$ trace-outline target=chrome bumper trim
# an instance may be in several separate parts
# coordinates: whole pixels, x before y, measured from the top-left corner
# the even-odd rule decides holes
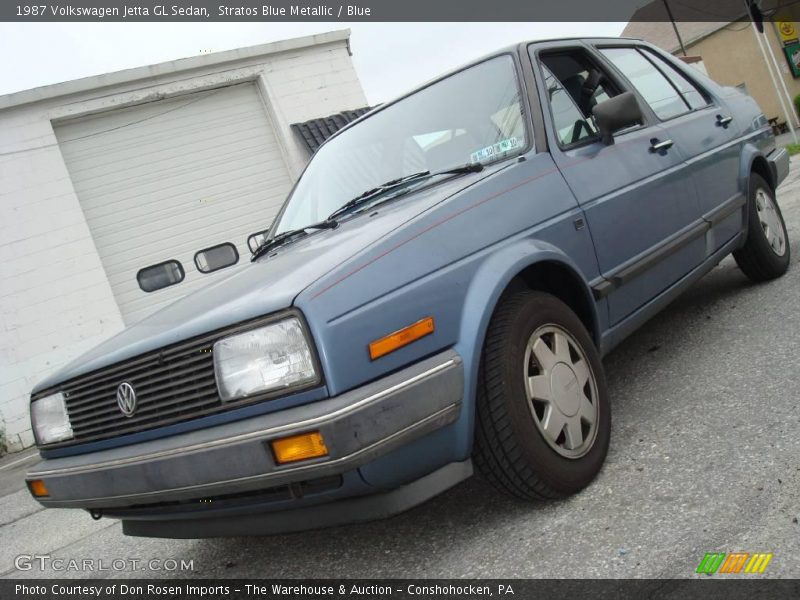
[[[189,454],[217,447],[232,445],[254,439],[271,437],[287,431],[313,427],[339,417],[347,415],[389,396],[456,365],[458,361],[450,359],[406,380],[371,395],[343,408],[310,419],[216,440],[178,448],[79,466],[39,471],[34,468],[28,473],[27,480],[78,473],[88,472],[147,462],[172,456]],[[290,471],[302,471],[303,467],[281,469],[281,474]],[[336,460],[350,459],[352,455]],[[334,461],[329,461],[324,464],[333,464]],[[453,407],[446,407],[445,412]]]

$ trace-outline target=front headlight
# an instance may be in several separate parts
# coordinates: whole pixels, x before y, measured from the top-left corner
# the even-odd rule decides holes
[[[214,344],[213,353],[217,386],[222,400],[227,401],[285,388],[299,386],[316,381],[318,377],[312,352],[299,319],[294,316],[283,320],[222,339]]]
[[[48,444],[73,438],[73,433],[67,413],[64,395],[59,392],[34,401],[30,404],[31,420],[39,444]]]

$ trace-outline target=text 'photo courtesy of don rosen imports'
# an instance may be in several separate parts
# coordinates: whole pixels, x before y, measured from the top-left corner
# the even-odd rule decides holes
[[[255,598],[411,598],[448,597],[463,598],[486,597],[515,597],[514,586],[511,582],[483,585],[468,583],[432,582],[370,583],[364,582],[332,583],[325,582],[293,583],[284,582],[267,584],[239,583],[200,584],[194,583],[144,584],[127,581],[123,583],[103,583],[77,584],[53,583],[28,585],[19,583],[14,586],[15,597],[50,597],[63,596],[73,598],[81,597],[112,598],[118,597],[157,598],[183,597],[217,599],[228,597]]]

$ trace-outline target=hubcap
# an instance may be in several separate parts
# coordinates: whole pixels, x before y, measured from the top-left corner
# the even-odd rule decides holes
[[[545,440],[558,454],[567,458],[579,458],[590,450],[596,438],[598,417],[598,393],[594,375],[582,348],[571,334],[557,325],[548,325],[538,328],[529,339],[525,354],[525,388],[534,422]]]
[[[783,256],[786,250],[786,241],[784,229],[776,207],[771,195],[764,190],[760,188],[756,191],[755,199],[757,212],[760,224],[768,243],[775,254],[779,256]]]

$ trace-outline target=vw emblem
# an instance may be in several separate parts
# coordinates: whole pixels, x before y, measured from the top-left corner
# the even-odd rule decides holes
[[[116,393],[117,404],[121,412],[127,417],[131,417],[135,412],[137,405],[136,393],[132,385],[127,382],[123,382],[118,387]]]

